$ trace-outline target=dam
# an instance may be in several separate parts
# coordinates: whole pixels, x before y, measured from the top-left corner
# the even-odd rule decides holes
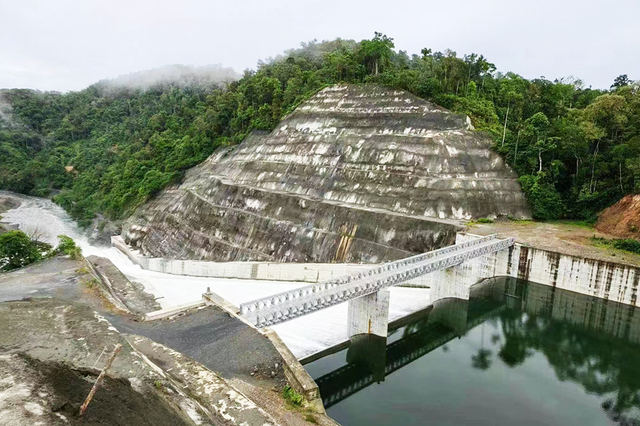
[[[633,296],[635,289],[620,287],[635,269],[613,264],[593,262],[529,250],[526,256],[518,254],[512,268],[519,272],[521,278],[543,276],[533,268],[533,258],[546,259],[548,283],[543,285],[505,277],[486,280],[470,287],[469,299],[445,299],[435,304],[431,303],[428,288],[392,287],[388,337],[350,340],[344,324],[333,318],[347,315],[346,303],[273,327],[297,354],[316,383],[328,414],[344,425],[433,424],[533,425],[544,424],[624,425],[635,424],[639,387],[635,384],[640,376],[636,361],[640,339],[640,314],[635,306],[615,301],[619,295]],[[31,198],[21,208],[5,213],[7,219],[26,228],[35,223],[47,223],[52,237],[60,233],[71,235],[79,241],[86,253],[108,257],[131,277],[140,281],[166,306],[199,298],[208,286],[239,305],[251,295],[267,294],[288,288],[301,288],[305,282],[291,283],[261,279],[275,276],[273,270],[252,280],[178,275],[145,270],[134,264],[118,249],[95,247],[88,243],[62,209],[45,200]],[[582,263],[598,267],[593,273],[582,267],[582,275],[601,278],[582,288],[592,288],[590,295],[560,288],[571,282],[569,271],[563,265],[573,265],[574,273],[580,269]]]
[[[289,114],[273,132],[253,132],[240,145],[214,153],[208,160],[188,172],[181,184],[168,188],[142,206],[125,222],[121,236],[112,236],[112,248],[93,245],[59,207],[46,200],[24,197],[22,206],[3,216],[23,228],[45,223],[49,240],[63,233],[77,239],[85,254],[106,257],[131,280],[142,284],[164,309],[147,314],[146,319],[178,316],[190,310],[223,307],[230,318],[249,324],[269,339],[281,341],[289,369],[309,379],[313,388],[296,385],[296,377],[287,376],[292,387],[310,400],[319,399],[331,416],[346,425],[425,424],[425,417],[434,424],[572,424],[577,418],[584,424],[634,424],[636,386],[615,376],[627,365],[603,359],[602,348],[610,343],[625,353],[633,353],[637,344],[638,268],[542,250],[506,235],[476,235],[464,229],[464,220],[482,217],[528,218],[529,212],[515,175],[490,148],[490,138],[473,131],[467,116],[455,114],[403,92],[372,86],[339,85],[324,89]],[[554,393],[557,406],[549,405],[544,394]],[[576,364],[561,364],[566,355]],[[629,377],[639,376],[631,367]]]

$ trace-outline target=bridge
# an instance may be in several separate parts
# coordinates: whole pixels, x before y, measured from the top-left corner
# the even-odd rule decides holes
[[[257,327],[265,327],[288,321],[345,302],[349,302],[348,324],[350,337],[360,334],[371,334],[386,337],[388,324],[389,296],[388,288],[427,274],[434,274],[430,284],[432,302],[440,299],[453,297],[468,300],[470,286],[481,280],[493,276],[499,265],[504,267],[509,261],[510,248],[514,245],[514,238],[500,239],[495,235],[480,238],[458,234],[456,244],[451,246],[381,265],[366,271],[254,300],[240,305],[240,314]]]

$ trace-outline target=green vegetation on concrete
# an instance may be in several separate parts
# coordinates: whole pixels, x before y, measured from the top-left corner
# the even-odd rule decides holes
[[[295,390],[288,385],[286,385],[283,390],[282,393],[284,399],[293,406],[300,407],[304,404],[304,397]]]
[[[55,254],[61,253],[67,255],[69,255],[72,259],[77,260],[81,258],[81,254],[82,252],[81,248],[76,245],[73,239],[67,236],[63,235],[58,236],[59,241],[59,245],[56,247]]]
[[[552,81],[542,78],[528,80],[516,74],[499,72],[484,56],[473,53],[459,57],[454,51],[435,52],[425,47],[418,55],[394,50],[394,40],[377,32],[373,39],[359,42],[338,39],[328,42],[306,44],[268,63],[260,63],[256,71],[247,71],[241,79],[224,87],[163,84],[141,90],[98,83],[76,93],[43,93],[30,90],[9,90],[0,92],[4,104],[11,105],[0,125],[0,189],[43,196],[62,191],[54,199],[84,226],[89,224],[98,212],[112,219],[125,217],[159,190],[180,179],[184,171],[206,159],[217,147],[237,144],[253,129],[270,130],[297,105],[323,87],[338,83],[374,83],[405,90],[457,112],[468,114],[476,128],[487,132],[495,140],[495,148],[518,174],[536,219],[549,220],[563,218],[588,219],[626,194],[640,191],[640,88],[625,75],[617,78],[609,90],[592,90],[573,77]]]

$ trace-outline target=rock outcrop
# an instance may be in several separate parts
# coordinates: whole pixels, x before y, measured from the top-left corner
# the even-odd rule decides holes
[[[189,171],[183,184],[169,189],[139,209],[123,228],[124,239],[147,254],[161,257],[218,260],[263,260],[313,262],[347,261],[356,262],[377,262],[396,259],[451,243],[462,219],[503,215],[528,218],[529,212],[515,175],[490,148],[491,142],[487,137],[473,130],[468,117],[450,112],[407,93],[369,85],[344,85],[326,88],[301,105],[270,134],[255,132],[236,148],[216,153],[199,166]]]

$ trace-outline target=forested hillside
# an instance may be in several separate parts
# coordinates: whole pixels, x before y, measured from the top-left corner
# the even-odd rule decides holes
[[[640,191],[640,87],[622,74],[608,91],[590,90],[580,80],[569,78],[553,81],[543,79],[527,80],[514,73],[501,73],[482,55],[472,54],[459,57],[452,51],[434,52],[426,48],[414,56],[394,49],[393,40],[378,33],[372,40],[310,43],[258,66],[257,71],[247,71],[239,80],[214,86],[194,81],[188,85],[165,81],[141,87],[131,84],[98,83],[82,91],[63,94],[20,90],[0,90],[0,188],[40,196],[50,195],[82,223],[88,224],[97,212],[114,219],[122,218],[166,185],[179,180],[186,169],[200,163],[218,147],[239,143],[251,129],[271,130],[282,117],[321,88],[336,83],[377,83],[390,87],[403,89],[455,111],[468,114],[476,128],[492,134],[496,149],[517,172],[536,219],[577,218],[588,219],[626,194]]]

